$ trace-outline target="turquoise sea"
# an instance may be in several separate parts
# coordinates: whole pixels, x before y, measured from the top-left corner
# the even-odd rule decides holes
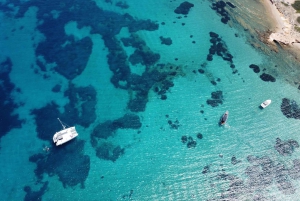
[[[300,150],[299,145],[300,105],[300,66],[293,57],[278,44],[274,44],[276,51],[259,40],[260,35],[272,27],[259,1],[243,0],[219,1],[209,0],[155,0],[149,1],[137,0],[0,0],[0,109],[0,198],[6,201],[62,200],[66,201],[165,200],[222,200],[226,201],[255,200],[265,201],[300,200]],[[75,126],[79,137],[57,148],[51,139],[54,133],[60,130],[61,126],[57,118],[71,126]],[[227,109],[230,117],[224,126],[219,125],[219,119]],[[259,107],[261,103],[269,98],[273,101],[265,110]]]

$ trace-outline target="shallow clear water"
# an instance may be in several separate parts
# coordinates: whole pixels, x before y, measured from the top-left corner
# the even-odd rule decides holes
[[[288,58],[282,49],[276,54],[260,43],[252,30],[245,30],[240,20],[247,21],[248,28],[264,30],[268,22],[259,22],[253,16],[260,16],[263,11],[259,9],[255,14],[251,9],[261,5],[251,2],[231,2],[238,7],[232,8],[227,4],[225,8],[230,19],[227,24],[221,22],[221,16],[212,8],[217,1],[188,1],[194,5],[186,14],[178,14],[173,11],[184,1],[104,1],[53,1],[2,1],[0,30],[1,66],[1,120],[1,146],[0,155],[1,197],[5,200],[217,200],[297,200],[300,192],[298,119],[299,109],[298,70],[293,58]],[[80,136],[60,147],[53,146],[52,135],[61,128],[57,118],[76,128]],[[229,111],[229,119],[225,126],[218,126],[219,117],[227,110]],[[272,99],[272,104],[263,110],[258,107],[265,99]],[[272,76],[276,81],[264,81],[259,77],[263,74]],[[261,71],[257,74],[250,68],[251,63],[257,65]],[[217,46],[211,47],[215,39]],[[214,47],[216,52],[209,55]]]

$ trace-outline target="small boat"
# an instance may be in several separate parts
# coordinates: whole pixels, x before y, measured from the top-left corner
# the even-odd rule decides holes
[[[57,146],[61,145],[73,139],[78,136],[78,134],[75,128],[76,127],[70,127],[66,124],[62,123],[60,119],[58,117],[58,120],[61,124],[63,128],[61,131],[55,133],[53,137],[53,141],[56,145]]]
[[[226,111],[222,116],[220,119],[220,123],[219,121],[220,125],[224,125],[226,122],[228,118],[229,112],[230,111]]]
[[[265,108],[269,105],[271,104],[271,100],[267,100],[263,102],[263,104],[262,102],[260,106],[263,108]]]

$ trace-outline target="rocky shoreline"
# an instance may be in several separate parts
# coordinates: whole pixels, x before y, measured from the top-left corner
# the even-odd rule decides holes
[[[276,21],[277,22],[276,26],[276,30],[272,31],[270,35],[269,36],[269,41],[274,41],[279,43],[283,45],[290,45],[295,46],[300,49],[300,32],[299,32],[294,28],[300,25],[297,22],[297,18],[300,14],[295,12],[297,11],[292,7],[292,4],[296,1],[294,0],[265,0],[265,5],[270,7],[272,12],[272,14]]]

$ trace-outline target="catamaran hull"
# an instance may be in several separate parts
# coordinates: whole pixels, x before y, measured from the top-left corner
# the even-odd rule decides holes
[[[76,127],[70,127],[55,133],[53,137],[53,141],[56,145],[57,146],[61,145],[73,139],[78,136],[78,134],[75,128]]]

